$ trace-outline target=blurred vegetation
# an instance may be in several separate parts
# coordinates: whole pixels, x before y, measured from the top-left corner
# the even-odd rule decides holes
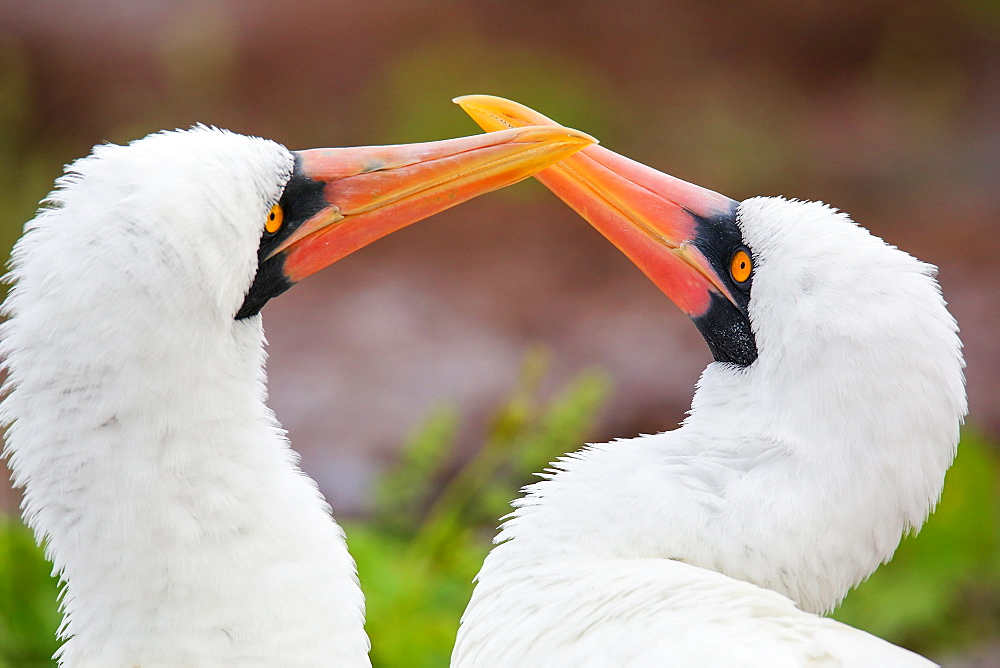
[[[60,619],[57,607],[57,582],[51,575],[51,567],[35,544],[31,533],[17,518],[0,516],[0,667],[18,668],[32,666],[55,665],[49,660],[58,646],[55,635]]]
[[[409,439],[402,459],[379,484],[377,510],[369,522],[345,525],[350,546],[357,563],[368,605],[367,628],[373,643],[372,659],[375,666],[446,666],[461,614],[471,594],[473,579],[488,551],[499,518],[509,512],[509,503],[520,487],[530,481],[533,472],[542,470],[553,457],[579,447],[592,429],[607,394],[608,381],[600,372],[585,371],[548,401],[539,400],[539,390],[547,364],[544,352],[529,353],[518,385],[491,417],[485,442],[472,460],[450,475],[459,421],[454,411],[443,409],[433,414]]]
[[[594,370],[584,371],[550,398],[541,398],[548,359],[543,351],[529,352],[518,385],[490,417],[483,446],[471,460],[455,470],[455,446],[461,421],[455,410],[443,406],[431,414],[407,439],[400,460],[378,482],[374,514],[363,521],[343,522],[367,598],[367,628],[372,641],[372,662],[377,667],[446,666],[461,615],[500,518],[509,511],[509,501],[552,459],[583,444],[592,430],[610,389],[606,375]],[[982,437],[967,428],[938,509],[919,536],[905,539],[891,562],[847,598],[834,617],[937,659],[970,651],[1000,631],[1000,462]],[[0,667],[47,665],[55,647],[57,585],[27,528],[11,517],[0,524]]]

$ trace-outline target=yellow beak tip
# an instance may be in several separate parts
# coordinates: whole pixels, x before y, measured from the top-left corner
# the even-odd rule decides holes
[[[511,100],[491,95],[474,94],[455,97],[451,100],[457,104],[485,130],[489,132],[528,126],[559,126],[561,125],[527,107]],[[598,139],[576,130],[593,144],[599,144]]]

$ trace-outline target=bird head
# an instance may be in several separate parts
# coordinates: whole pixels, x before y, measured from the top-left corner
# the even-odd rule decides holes
[[[762,196],[740,202],[668,175],[600,146],[592,146],[535,176],[617,246],[699,327],[716,361],[746,368],[754,364],[765,348],[770,359],[784,358],[798,349],[811,356],[838,339],[853,339],[861,345],[881,339],[879,346],[917,355],[902,337],[895,342],[893,333],[911,331],[920,322],[938,324],[933,343],[954,370],[962,368],[955,323],[945,309],[932,267],[883,242],[842,213],[823,204]],[[475,94],[454,99],[483,128],[490,131],[556,123],[532,109],[503,98]]]
[[[193,129],[155,133],[125,146],[106,144],[70,165],[14,252],[16,292],[39,290],[59,293],[59,303],[82,308],[131,309],[141,301],[126,297],[144,295],[143,303],[153,303],[164,318],[195,317],[196,312],[231,321],[253,317],[266,302],[298,281],[388,233],[485,192],[514,183],[593,141],[581,133],[553,127],[519,129],[497,136],[490,134],[418,144],[291,151],[274,142],[199,125]]]

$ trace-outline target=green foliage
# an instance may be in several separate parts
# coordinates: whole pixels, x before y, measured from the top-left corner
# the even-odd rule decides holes
[[[558,455],[581,446],[592,427],[609,388],[606,378],[597,372],[585,372],[549,401],[540,400],[539,391],[547,366],[546,354],[535,349],[527,356],[518,386],[492,416],[484,445],[467,464],[449,476],[459,422],[453,410],[439,409],[408,440],[399,464],[379,484],[374,516],[366,523],[345,526],[368,603],[367,628],[373,644],[372,659],[374,666],[446,666],[461,614],[471,595],[473,580],[487,553],[499,517],[507,513],[517,490]],[[446,481],[439,489],[432,481]]]
[[[55,634],[60,618],[57,608],[57,582],[50,574],[51,567],[44,559],[29,530],[17,520],[0,516],[0,667],[6,668],[53,665],[50,659],[57,647]]]

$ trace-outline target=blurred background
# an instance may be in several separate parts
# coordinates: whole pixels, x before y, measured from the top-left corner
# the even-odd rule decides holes
[[[614,3],[460,0],[268,2],[264,0],[85,2],[78,0],[1,0],[0,10],[0,253],[4,257],[63,166],[101,141],[126,142],[153,131],[204,123],[274,139],[291,148],[426,141],[479,132],[450,98],[484,92],[514,99],[599,138],[604,146],[737,199],[770,194],[827,201],[899,247],[940,267],[940,281],[965,341],[970,415],[940,509],[917,540],[906,540],[896,559],[850,596],[837,616],[952,665],[1000,665],[1000,492],[996,445],[1000,430],[1000,292],[996,275],[1000,204],[1000,4],[994,0],[918,0],[846,3],[835,0],[766,0],[754,3],[622,0]],[[673,428],[687,410],[696,379],[711,357],[695,328],[620,253],[533,180],[477,199],[364,248],[275,301],[264,312],[269,345],[270,403],[346,527],[367,595],[376,666],[444,665],[471,582],[506,503],[548,460],[585,442]],[[16,521],[18,495],[0,479],[0,528],[0,665],[44,665],[54,646],[55,589],[29,537]]]

